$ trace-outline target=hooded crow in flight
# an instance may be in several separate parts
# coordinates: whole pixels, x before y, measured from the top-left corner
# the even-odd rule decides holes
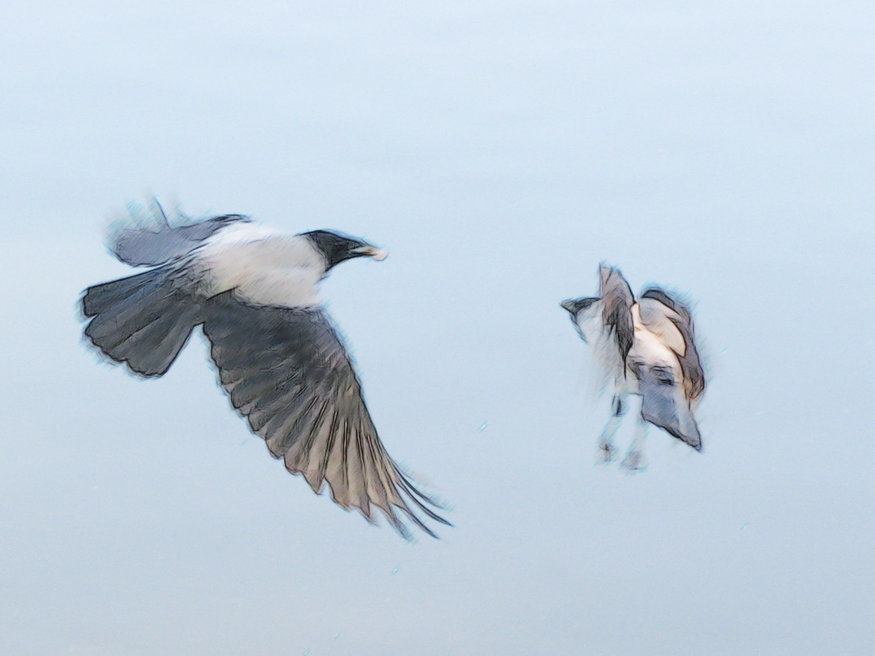
[[[702,448],[701,438],[693,412],[705,389],[705,377],[695,343],[693,325],[689,309],[660,288],[648,288],[636,300],[628,284],[618,269],[602,265],[599,269],[600,283],[599,296],[565,300],[560,305],[568,311],[581,339],[593,347],[599,367],[613,385],[613,415],[603,431],[599,441],[600,452],[605,461],[612,460],[615,452],[613,438],[627,409],[626,397],[631,394],[642,396],[639,427],[632,445],[622,464],[633,471],[641,468],[643,461],[642,451],[647,422],[655,425],[697,450]]]
[[[438,504],[419,491],[384,450],[363,398],[360,382],[339,336],[317,298],[318,284],[336,264],[358,257],[385,258],[387,253],[364,241],[331,231],[319,230],[290,235],[261,226],[242,215],[226,215],[172,227],[157,202],[151,226],[135,217],[110,237],[110,246],[119,259],[131,265],[152,267],[144,273],[89,287],[82,296],[82,310],[88,321],[84,334],[107,356],[144,378],[164,375],[199,324],[211,344],[211,356],[231,403],[292,474],[302,474],[315,492],[320,493],[326,481],[337,504],[346,509],[354,506],[371,522],[376,506],[402,535],[409,537],[402,515],[430,535],[435,535],[415,510],[444,525],[449,523],[429,508]]]

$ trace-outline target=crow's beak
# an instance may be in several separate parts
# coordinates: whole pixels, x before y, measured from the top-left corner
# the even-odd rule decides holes
[[[351,253],[362,256],[368,256],[378,261],[382,261],[388,257],[388,251],[384,249],[381,249],[371,245],[366,245],[353,249]]]

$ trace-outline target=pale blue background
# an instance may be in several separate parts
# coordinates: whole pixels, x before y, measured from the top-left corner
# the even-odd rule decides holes
[[[139,3],[21,3],[5,6],[0,54],[0,166],[3,287],[0,484],[0,652],[7,654],[399,654],[871,654],[875,643],[875,442],[872,425],[875,246],[873,203],[875,81],[872,2],[538,2]],[[386,263],[356,261],[337,268],[323,290],[357,360],[370,407],[388,449],[452,503],[455,528],[411,545],[314,495],[251,437],[218,388],[199,334],[164,379],[145,382],[100,363],[81,343],[75,304],[82,287],[127,273],[102,249],[100,228],[110,211],[149,194],[178,195],[189,212],[244,212],[291,231],[331,227],[367,237],[393,251]],[[557,302],[596,291],[596,266],[603,259],[621,266],[634,288],[657,281],[691,296],[712,380],[699,416],[706,447],[702,456],[654,430],[648,444],[649,470],[634,477],[594,466],[595,439],[608,414],[608,399],[589,395],[587,352]]]

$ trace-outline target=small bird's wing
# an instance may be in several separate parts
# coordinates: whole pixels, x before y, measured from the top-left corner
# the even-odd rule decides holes
[[[211,355],[218,368],[221,382],[237,412],[246,417],[253,431],[264,438],[273,457],[283,458],[289,472],[302,474],[317,494],[327,481],[335,502],[344,508],[357,507],[368,520],[372,520],[372,505],[379,507],[402,535],[409,537],[397,511],[401,511],[428,534],[435,535],[413,511],[410,502],[434,521],[449,523],[425,505],[438,505],[414,487],[383,448],[364,401],[360,385],[349,357],[325,313],[319,308],[257,306],[237,300],[230,291],[213,298],[205,304],[204,332],[212,344]]]
[[[701,436],[683,387],[664,383],[666,374],[656,372],[648,368],[643,368],[638,372],[639,392],[642,398],[641,415],[644,420],[662,428],[675,437],[697,450],[702,450]]]
[[[684,389],[686,397],[692,401],[702,396],[705,388],[705,375],[695,343],[694,330],[691,315],[687,307],[660,288],[650,288],[642,293],[639,305],[642,322],[650,329],[657,333],[662,326],[666,343],[677,354],[684,380]]]
[[[133,266],[157,266],[186,255],[218,230],[231,223],[250,221],[249,217],[234,214],[213,217],[206,220],[175,226],[171,226],[159,203],[153,202],[151,209],[151,216],[146,216],[140,207],[129,205],[128,215],[111,229],[109,237],[109,247],[118,259]],[[190,218],[182,216],[186,221]]]
[[[600,280],[600,294],[602,305],[602,321],[606,331],[614,333],[621,358],[621,363],[625,363],[634,339],[634,323],[631,309],[634,302],[634,296],[629,285],[618,269],[601,264],[599,268]]]

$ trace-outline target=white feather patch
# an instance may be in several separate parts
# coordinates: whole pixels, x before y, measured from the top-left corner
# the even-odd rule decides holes
[[[206,241],[198,251],[194,264],[199,270],[205,294],[210,296],[231,290],[242,300],[258,305],[272,305],[288,307],[318,306],[317,291],[318,283],[325,275],[326,261],[306,237],[290,235],[259,225],[248,223],[230,226]]]

